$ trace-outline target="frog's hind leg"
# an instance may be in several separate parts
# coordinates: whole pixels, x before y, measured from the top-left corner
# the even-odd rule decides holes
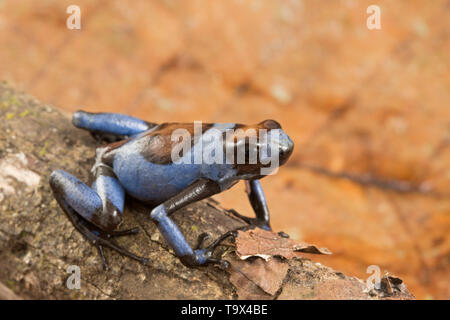
[[[111,142],[119,141],[146,131],[157,125],[131,116],[114,113],[91,113],[82,111],[78,111],[73,114],[72,122],[76,127],[90,131],[95,138]]]
[[[108,247],[126,256],[145,264],[148,264],[149,260],[138,256],[119,246],[112,238],[114,237],[135,234],[139,231],[137,228],[127,230],[113,231],[120,224],[124,203],[124,191],[115,177],[107,168],[97,170],[96,179],[91,188],[68,173],[61,170],[52,172],[50,179],[50,185],[57,201],[76,229],[94,245],[98,250],[101,257],[104,269],[108,268],[106,260],[103,251],[103,247]]]

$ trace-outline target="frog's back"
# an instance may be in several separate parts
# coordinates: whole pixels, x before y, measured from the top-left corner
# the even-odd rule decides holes
[[[171,132],[177,128],[164,124],[130,139],[118,147],[114,154],[113,169],[121,184],[129,195],[142,201],[154,203],[160,203],[173,196],[185,188],[198,178],[198,168],[191,166],[183,168],[173,164],[170,153],[171,141]],[[176,127],[184,126],[181,124]]]
[[[142,201],[154,203],[161,203],[180,192],[199,178],[205,178],[218,180],[225,176],[233,174],[231,169],[225,165],[195,163],[194,154],[199,150],[194,141],[194,123],[173,123],[160,125],[149,131],[135,137],[120,145],[114,153],[113,168],[116,175],[128,194]],[[180,162],[174,163],[172,157],[172,147],[180,141],[172,141],[173,133],[179,129],[184,130],[192,139],[187,141],[191,143],[185,154],[181,153]],[[201,132],[206,133],[214,124],[201,124]]]

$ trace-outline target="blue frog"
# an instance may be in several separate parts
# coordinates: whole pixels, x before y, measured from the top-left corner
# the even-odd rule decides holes
[[[253,219],[231,211],[235,215],[247,222],[249,226],[271,230],[268,206],[259,180],[272,172],[287,161],[295,146],[276,120],[266,120],[251,126],[231,123],[170,123],[156,124],[126,115],[111,113],[92,113],[78,111],[73,114],[72,122],[76,127],[87,130],[96,137],[110,143],[96,149],[96,160],[92,170],[94,181],[90,187],[65,171],[59,170],[53,171],[50,177],[50,185],[58,203],[78,231],[97,248],[104,268],[109,268],[102,248],[107,247],[145,264],[149,263],[148,259],[136,255],[117,244],[113,237],[136,234],[140,229],[116,230],[121,222],[126,194],[154,207],[149,215],[166,241],[184,265],[193,267],[213,263],[227,267],[228,262],[213,256],[214,249],[227,237],[236,236],[236,229],[224,234],[207,247],[202,246],[208,234],[201,234],[197,248],[191,247],[170,216],[179,209],[189,204],[209,197],[228,189],[241,180],[245,180],[248,197],[256,215]]]

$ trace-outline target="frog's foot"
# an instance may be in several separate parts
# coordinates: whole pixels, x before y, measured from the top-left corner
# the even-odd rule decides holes
[[[109,236],[114,237],[119,237],[123,236],[134,235],[138,234],[140,230],[139,229],[138,227],[134,227],[136,228],[127,229],[123,230],[113,231],[109,233]]]
[[[90,243],[96,247],[100,255],[104,271],[109,269],[109,267],[106,258],[104,254],[103,247],[107,247],[118,252],[123,255],[140,262],[145,265],[149,264],[150,260],[146,258],[138,256],[127,250],[116,243],[112,238],[129,235],[136,235],[139,231],[138,227],[130,229],[107,232],[100,229],[81,217],[70,207],[66,204],[64,204],[63,208],[65,212],[74,226]]]
[[[245,229],[247,230],[258,227],[264,230],[271,231],[272,231],[271,227],[268,221],[262,219],[256,218],[251,218],[240,214],[236,211],[234,209],[230,209],[226,211],[234,216],[244,221],[248,224],[248,228]],[[279,234],[278,235],[284,238],[289,238],[289,235],[282,231],[281,231],[277,233]]]
[[[226,211],[234,216],[244,221],[250,226],[254,227],[258,227],[265,230],[271,231],[271,228],[269,222],[261,219],[255,218],[251,218],[240,214],[236,211],[234,209],[230,209]]]
[[[213,255],[215,248],[220,245],[226,239],[231,237],[234,240],[237,236],[239,230],[244,231],[253,228],[253,226],[245,226],[229,231],[222,235],[211,243],[209,246],[204,247],[205,241],[212,237],[207,233],[203,233],[199,236],[198,241],[195,252],[197,256],[198,256],[205,261],[201,264],[219,264],[222,268],[226,269],[231,265],[228,261],[221,259],[214,258]]]
[[[101,258],[102,263],[104,271],[110,269],[103,251],[103,247],[107,247],[111,249],[116,251],[122,255],[126,256],[139,262],[147,266],[150,262],[150,259],[138,256],[117,244],[112,238],[130,235],[135,235],[139,232],[139,228],[135,228],[124,230],[114,231],[110,233],[107,233],[101,230],[97,229],[92,230],[91,228],[87,227],[85,229],[86,232],[80,231],[97,249]]]

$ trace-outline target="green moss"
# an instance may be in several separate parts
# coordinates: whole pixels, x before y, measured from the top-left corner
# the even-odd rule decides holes
[[[311,299],[315,297],[316,296],[314,290],[314,288],[305,288],[303,292],[301,294],[302,298],[305,299]]]
[[[46,156],[45,155],[47,151],[48,141],[45,141],[44,145],[40,151],[39,154],[40,157]]]
[[[20,117],[23,118],[27,116],[30,112],[28,109],[24,111],[19,114]]]
[[[15,113],[14,113],[8,112],[10,113],[6,113],[6,120],[10,120],[14,118],[15,117]]]
[[[15,287],[15,282],[12,280],[7,280],[7,284],[9,288],[13,291],[14,291]]]
[[[19,100],[13,95],[11,95],[8,100],[7,103],[12,106],[13,105],[19,105],[21,104]]]
[[[19,235],[19,239],[21,239],[25,238],[28,234],[28,232],[23,230]]]

